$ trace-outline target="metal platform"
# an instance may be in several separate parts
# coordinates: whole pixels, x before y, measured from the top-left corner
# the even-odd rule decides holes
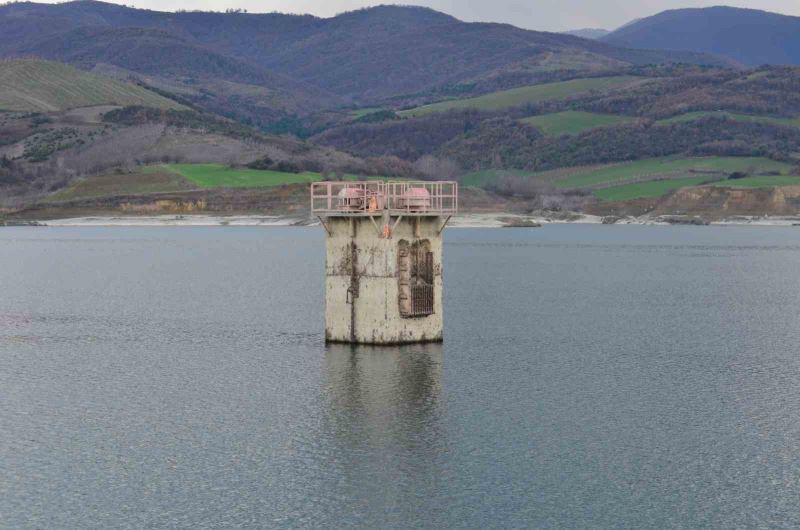
[[[314,215],[322,217],[372,217],[384,215],[395,216],[449,216],[457,213],[458,203],[458,183],[453,181],[384,181],[376,180],[353,182],[316,182],[311,184],[311,210]]]

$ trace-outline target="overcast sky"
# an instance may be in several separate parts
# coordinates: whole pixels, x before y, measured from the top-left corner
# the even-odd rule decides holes
[[[133,4],[138,7],[160,10],[193,9],[214,10],[220,11],[230,7],[246,9],[250,12],[265,12],[308,13],[325,17],[366,6],[393,3],[423,5],[445,12],[465,21],[480,21],[507,22],[524,28],[550,31],[595,27],[613,29],[633,19],[651,15],[664,10],[685,7],[702,7],[720,4],[761,9],[800,16],[800,0],[563,0],[382,0],[376,1],[358,0],[124,0],[115,3]]]

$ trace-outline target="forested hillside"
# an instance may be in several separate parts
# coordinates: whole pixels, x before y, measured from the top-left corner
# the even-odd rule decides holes
[[[107,63],[135,71],[153,74],[153,46],[165,48],[166,60],[185,75],[203,76],[218,75],[220,68],[234,68],[250,79],[267,73],[246,72],[242,62],[301,81],[341,97],[364,101],[424,91],[496,77],[510,79],[561,70],[572,72],[651,63],[682,62],[724,65],[726,60],[702,54],[625,49],[573,36],[524,30],[501,24],[466,23],[426,8],[385,6],[351,12],[328,19],[293,15],[229,13],[170,13],[133,9],[113,4],[87,1],[58,4],[13,3],[0,7],[0,25],[9,29],[0,34],[0,55],[35,54],[90,66]],[[169,58],[192,46],[193,60],[175,62]],[[272,88],[272,83],[263,79],[258,85]],[[129,45],[141,41],[143,48]],[[220,64],[227,60],[238,66]]]
[[[701,48],[686,51],[658,50],[612,45],[613,33],[600,41],[569,35],[532,31],[501,24],[467,23],[423,7],[383,6],[350,12],[326,19],[297,15],[196,12],[164,13],[92,1],[57,4],[16,3],[0,5],[0,57],[15,58],[0,64],[0,204],[27,204],[33,201],[102,201],[122,207],[126,200],[155,201],[151,194],[202,190],[203,201],[226,187],[238,188],[234,195],[214,195],[215,207],[225,209],[225,199],[256,209],[247,191],[323,178],[403,177],[459,179],[465,187],[482,187],[483,205],[497,197],[523,202],[531,207],[588,208],[592,204],[660,197],[686,186],[724,185],[754,188],[795,184],[800,163],[800,67],[772,65],[744,68],[742,57],[717,55]],[[785,18],[761,17],[780,34]],[[648,25],[642,20],[623,28],[627,33]],[[34,55],[51,61],[18,59]]]
[[[379,123],[355,123],[334,128],[315,137],[315,141],[363,155],[391,154],[411,160],[426,154],[448,157],[468,171],[492,168],[514,168],[531,170],[682,153],[702,154],[765,155],[787,158],[800,149],[794,142],[795,128],[790,126],[792,117],[800,116],[800,68],[767,67],[752,71],[679,69],[654,70],[643,75],[638,83],[620,86],[608,85],[603,88],[564,96],[554,91],[549,98],[534,99],[522,105],[499,109],[492,107],[482,110],[478,99],[470,111],[468,100],[447,113],[409,113],[412,119],[390,120]],[[587,125],[576,129],[577,135],[559,136],[542,135],[533,120],[576,111],[582,112]],[[541,138],[533,145],[511,142],[518,135]],[[719,112],[723,110],[751,117],[747,121]],[[666,121],[671,118],[687,115],[691,119]]]

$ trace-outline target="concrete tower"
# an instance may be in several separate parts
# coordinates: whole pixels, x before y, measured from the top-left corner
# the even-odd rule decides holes
[[[451,215],[457,212],[458,191],[456,182],[393,182],[369,181],[348,183],[332,182],[313,183],[311,190],[311,210],[319,218],[326,232],[326,341],[368,344],[399,344],[443,341],[442,268],[442,232]]]

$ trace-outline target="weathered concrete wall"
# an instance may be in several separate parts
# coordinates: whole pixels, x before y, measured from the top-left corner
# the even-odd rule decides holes
[[[394,344],[441,341],[443,336],[442,275],[442,238],[439,232],[444,220],[437,217],[403,218],[395,228],[389,239],[382,238],[369,218],[328,218],[326,224],[331,233],[326,239],[326,340],[332,342],[353,342],[367,344]],[[402,239],[411,243],[417,240],[428,240],[433,257],[434,313],[425,317],[404,318],[400,315],[398,273],[398,244]],[[381,219],[376,217],[376,224],[381,227]]]

